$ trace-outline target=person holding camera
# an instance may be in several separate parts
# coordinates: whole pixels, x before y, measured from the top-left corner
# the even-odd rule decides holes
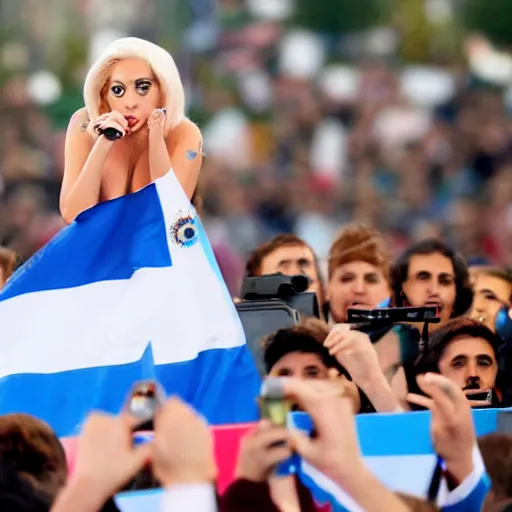
[[[165,490],[161,510],[170,512],[178,510],[196,510],[200,512],[217,512],[217,500],[214,482],[217,474],[217,470],[214,456],[212,435],[204,419],[190,407],[175,397],[165,402],[155,417],[155,432],[154,441],[133,447],[132,429],[136,420],[128,415],[112,416],[101,413],[92,413],[87,420],[78,443],[78,449],[74,475],[57,499],[50,512],[99,512],[114,494],[145,466],[150,465],[154,474]]]
[[[308,291],[316,294],[319,306],[323,305],[324,297],[324,290],[318,261],[316,255],[308,244],[300,238],[292,234],[280,234],[255,249],[248,258],[246,265],[245,277],[257,277],[279,273],[287,276],[304,275],[308,277],[309,281]]]
[[[382,302],[390,297],[391,290],[390,283],[390,258],[380,234],[374,228],[361,224],[354,224],[344,228],[333,243],[329,252],[328,277],[326,292],[325,314],[331,324],[343,323],[347,321],[348,315],[348,309],[374,309]]]

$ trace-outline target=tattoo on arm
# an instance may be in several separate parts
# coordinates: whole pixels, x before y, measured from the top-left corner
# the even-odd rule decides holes
[[[81,131],[84,132],[86,131],[90,121],[88,114],[86,113],[81,126]]]
[[[203,143],[202,139],[200,139],[198,145],[198,149],[196,150],[188,149],[185,154],[187,161],[191,161],[195,160],[198,155],[202,155],[204,156],[202,149],[203,149]]]

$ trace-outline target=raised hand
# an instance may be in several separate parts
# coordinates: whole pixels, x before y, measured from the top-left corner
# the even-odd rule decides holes
[[[150,444],[133,447],[132,432],[134,421],[131,417],[123,416],[115,417],[100,413],[93,413],[89,417],[79,438],[75,474],[75,478],[87,482],[90,486],[90,492],[95,493],[104,500],[111,496],[142,468],[150,460],[151,450]]]
[[[150,134],[154,134],[156,135],[163,136],[165,123],[166,113],[166,108],[160,108],[155,110],[154,110],[149,118],[147,123]]]
[[[177,398],[171,398],[159,411],[155,418],[155,436],[153,456],[153,471],[156,478],[166,486],[185,483],[209,483],[214,481],[217,472],[215,460],[212,435],[205,421],[193,409]]]
[[[269,420],[261,420],[256,428],[244,437],[241,442],[237,466],[235,473],[237,478],[249,480],[255,482],[262,482],[266,481],[275,466],[288,458],[292,455],[289,432],[286,428],[272,425]]]
[[[417,377],[417,381],[420,389],[429,396],[423,396],[415,394],[408,394],[407,401],[426,407],[432,412],[431,429],[432,440],[437,454],[443,458],[449,471],[460,483],[473,471],[473,450],[476,440],[470,405],[463,391],[447,378],[438,374],[428,373]]]
[[[367,334],[351,329],[349,324],[338,324],[331,330],[324,343],[330,354],[336,358],[340,364],[344,366],[351,376],[355,383],[361,387],[370,379],[381,374],[377,353],[373,347]]]
[[[116,111],[113,111],[100,115],[92,124],[92,129],[96,136],[100,136],[101,132],[109,128],[112,128],[120,132],[123,137],[129,132],[129,124],[123,115]]]

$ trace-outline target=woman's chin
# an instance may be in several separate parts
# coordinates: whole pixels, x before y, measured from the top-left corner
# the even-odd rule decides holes
[[[139,121],[139,122],[132,127],[129,128],[130,132],[129,131],[129,135],[134,135],[142,133],[148,129],[144,130],[144,128],[147,128],[147,126],[144,122]]]

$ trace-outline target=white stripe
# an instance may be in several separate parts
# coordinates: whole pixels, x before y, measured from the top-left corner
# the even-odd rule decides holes
[[[185,274],[173,268],[156,269],[140,269],[130,280],[101,282],[70,289],[27,294],[4,302],[0,308],[0,322],[3,340],[9,340],[9,350],[4,352],[0,360],[0,377],[23,372],[48,373],[80,368],[128,363],[139,360],[148,342],[151,340],[156,364],[186,361],[195,358],[199,352],[214,348],[229,348],[239,346],[244,342],[237,325],[231,321],[231,311],[223,297],[223,291],[212,274],[204,271],[204,289],[195,282],[189,282]]]
[[[401,492],[420,497],[426,497],[427,488],[431,480],[436,462],[436,457],[433,455],[399,455],[395,456],[365,456],[364,461],[368,467],[385,486],[397,492]]]
[[[432,476],[436,460],[434,455],[412,455],[410,456],[365,456],[364,461],[367,466],[383,485],[391,490],[419,497],[425,497],[428,485]],[[363,508],[337,484],[309,464],[303,461],[302,470],[305,474],[312,478],[316,485],[328,493],[341,505],[351,512],[364,512]]]
[[[172,267],[156,269],[138,269],[129,280],[99,282],[69,289],[30,293],[0,303],[0,323],[3,341],[9,343],[9,350],[4,352],[0,360],[0,377],[24,372],[49,373],[66,370],[132,362],[140,358],[148,342],[152,342],[154,357],[157,364],[180,362],[194,359],[199,352],[210,349],[235,347],[245,344],[245,337],[235,309],[227,294],[225,285],[218,280],[199,242],[189,248],[175,246],[170,240],[170,229],[182,210],[187,211],[190,205],[172,171],[158,181],[157,187],[165,214],[167,239],[172,257]]]

